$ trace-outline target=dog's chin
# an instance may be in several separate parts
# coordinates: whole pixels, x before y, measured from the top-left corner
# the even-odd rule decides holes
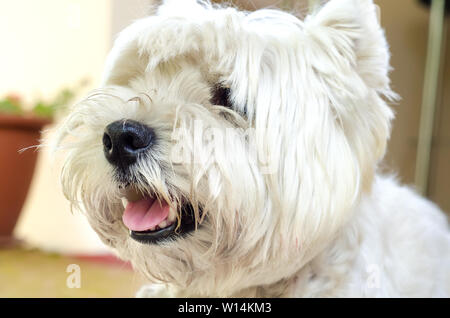
[[[188,202],[181,204],[179,208],[175,211],[170,208],[168,203],[156,199],[156,195],[142,195],[136,194],[136,191],[128,191],[124,198],[124,207],[125,209],[123,219],[124,224],[129,230],[129,234],[132,239],[143,244],[159,244],[184,238],[188,234],[196,230],[196,225],[193,206]],[[159,214],[159,219],[154,216],[153,214]],[[152,219],[151,223],[147,219]]]

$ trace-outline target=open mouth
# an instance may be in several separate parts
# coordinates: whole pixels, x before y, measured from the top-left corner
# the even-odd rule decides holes
[[[166,240],[179,238],[195,229],[195,223],[193,207],[188,203],[182,205],[177,211],[170,206],[167,202],[158,200],[155,196],[146,195],[142,195],[131,189],[129,189],[123,201],[125,209],[122,219],[124,224],[130,231],[130,237],[141,243],[150,244],[155,244]],[[180,215],[180,222],[178,222],[177,215]]]

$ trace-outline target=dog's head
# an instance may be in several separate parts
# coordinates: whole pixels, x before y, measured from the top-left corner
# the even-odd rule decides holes
[[[218,8],[204,2],[172,0],[159,7],[157,15],[137,21],[120,34],[109,56],[103,85],[77,104],[59,128],[58,148],[68,152],[61,178],[65,194],[74,204],[84,209],[91,224],[103,240],[153,281],[168,282],[200,294],[225,295],[256,285],[269,284],[290,276],[322,249],[351,216],[353,207],[362,193],[369,190],[377,163],[384,154],[393,114],[381,97],[395,97],[389,87],[387,44],[377,19],[375,5],[369,0],[332,0],[302,21],[289,14],[274,10],[263,10],[252,13],[240,12],[232,8]]]

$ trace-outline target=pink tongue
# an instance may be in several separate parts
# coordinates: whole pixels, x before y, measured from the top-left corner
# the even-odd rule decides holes
[[[161,206],[157,200],[147,198],[134,202],[129,202],[126,207],[123,215],[122,219],[126,227],[133,231],[145,231],[157,225],[163,221],[168,217],[169,211],[169,206],[165,201]]]

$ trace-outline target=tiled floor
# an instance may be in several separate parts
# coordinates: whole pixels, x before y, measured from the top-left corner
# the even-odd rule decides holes
[[[74,257],[67,257],[56,254],[52,254],[33,249],[0,249],[0,297],[133,297],[138,289],[144,282],[143,278],[133,272],[127,264],[116,262],[105,262],[98,259]],[[81,288],[69,288],[75,286],[79,282]],[[76,271],[79,267],[79,275]],[[68,267],[72,264],[76,266]]]

